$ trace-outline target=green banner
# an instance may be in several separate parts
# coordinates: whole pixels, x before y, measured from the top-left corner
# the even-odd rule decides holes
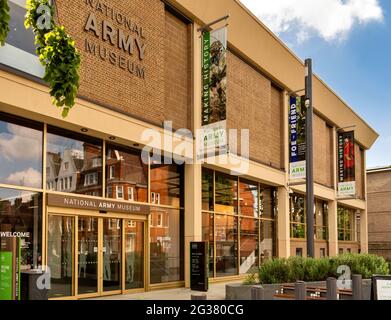
[[[202,81],[203,85],[202,92],[202,121],[203,125],[209,124],[212,112],[211,113],[210,96],[210,80],[211,82],[210,73],[210,50],[211,46],[210,41],[210,32],[204,32],[202,40]]]
[[[13,256],[12,252],[0,252],[0,300],[13,300]]]

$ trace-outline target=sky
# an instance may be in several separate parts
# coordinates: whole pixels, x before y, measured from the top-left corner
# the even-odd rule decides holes
[[[312,58],[314,71],[366,121],[380,136],[373,147],[367,154],[367,167],[391,166],[391,0],[385,0],[241,0],[247,7],[302,59]]]

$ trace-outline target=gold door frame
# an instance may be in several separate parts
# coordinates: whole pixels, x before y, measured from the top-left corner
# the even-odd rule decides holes
[[[57,208],[51,208],[47,207],[46,213],[45,226],[46,227],[44,232],[46,240],[48,239],[48,222],[50,216],[70,217],[74,219],[74,231],[72,247],[73,251],[73,271],[72,292],[73,296],[66,297],[52,298],[49,300],[72,300],[93,298],[132,293],[138,293],[150,290],[149,279],[149,243],[148,239],[149,231],[149,221],[148,216],[135,215],[115,213],[108,213],[103,215],[99,212],[84,210]],[[78,263],[78,237],[79,217],[89,217],[98,219],[98,262],[97,293],[78,295],[78,271],[77,267]],[[122,238],[121,243],[122,247],[121,258],[121,289],[115,291],[103,292],[103,285],[103,219],[120,219],[122,228],[121,232]],[[139,289],[135,289],[125,290],[125,252],[124,250],[125,238],[124,236],[125,230],[124,226],[125,220],[133,220],[143,223],[144,263],[144,287]],[[47,261],[48,253],[47,245],[45,245],[45,261]]]

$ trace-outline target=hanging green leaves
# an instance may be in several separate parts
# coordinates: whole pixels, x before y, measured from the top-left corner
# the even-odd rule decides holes
[[[0,46],[4,46],[7,35],[9,31],[9,24],[10,18],[9,11],[10,9],[8,5],[7,0],[0,0]]]
[[[50,93],[53,98],[53,103],[58,107],[62,108],[62,116],[65,118],[74,105],[79,86],[79,80],[80,56],[71,37],[65,31],[64,26],[56,26],[54,18],[54,9],[49,0],[27,0],[27,11],[25,23],[26,28],[32,28],[35,35],[35,42],[40,61],[45,68],[45,74],[43,79],[50,85]]]

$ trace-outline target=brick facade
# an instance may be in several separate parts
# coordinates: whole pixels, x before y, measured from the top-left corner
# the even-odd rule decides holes
[[[254,160],[274,167],[280,169],[284,167],[282,147],[284,143],[282,125],[282,115],[283,105],[282,93],[277,89],[273,87],[271,81],[269,80],[234,54],[229,51],[227,61],[228,65],[227,114],[228,128],[239,129],[250,129],[250,158]],[[240,153],[240,141],[238,141],[238,153]]]
[[[372,172],[374,173],[369,172],[367,176],[368,190],[368,225],[369,247],[370,253],[377,254],[385,257],[387,260],[391,261],[391,170],[385,170],[387,171]]]
[[[187,118],[190,98],[190,84],[186,77],[190,72],[190,58],[188,26],[184,23],[165,11],[164,3],[159,0],[139,0],[135,1],[117,0],[106,1],[88,0],[72,0],[68,1],[57,1],[59,22],[65,26],[67,31],[74,39],[82,57],[80,86],[79,95],[84,98],[154,124],[161,125],[163,121],[169,119],[174,121],[174,127],[188,127],[189,122]],[[119,37],[111,43],[111,38],[107,36],[104,41],[103,21],[107,21],[118,37],[121,30],[126,37],[131,36],[133,55],[122,49],[118,45]],[[98,36],[93,30],[86,31],[85,27],[92,12],[95,16]],[[137,40],[145,46],[145,55],[142,59],[138,51]],[[137,29],[129,29],[125,21],[132,21]],[[98,7],[98,2],[103,5]]]

